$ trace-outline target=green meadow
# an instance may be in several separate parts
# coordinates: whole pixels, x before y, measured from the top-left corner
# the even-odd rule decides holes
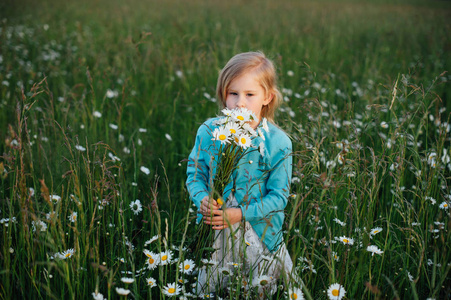
[[[269,299],[303,299],[294,289],[301,289],[306,299],[448,299],[451,294],[450,212],[451,196],[451,103],[450,99],[451,3],[447,1],[320,0],[316,1],[199,0],[59,1],[8,0],[0,2],[0,299],[158,299],[175,298],[258,299],[257,288],[239,268],[231,268],[232,278],[227,289],[214,295],[194,293],[199,265],[189,273],[184,271],[184,260],[194,256],[185,247],[196,236],[195,209],[185,187],[187,162],[199,124],[221,112],[215,93],[218,72],[235,53],[262,50],[277,66],[279,86],[284,98],[275,122],[289,134],[293,144],[293,176],[284,225],[284,239],[295,266],[292,280],[277,282],[277,292]],[[344,297],[331,295],[329,288],[337,282],[345,292]]]

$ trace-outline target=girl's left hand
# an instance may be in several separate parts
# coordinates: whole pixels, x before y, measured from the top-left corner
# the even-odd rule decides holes
[[[213,216],[208,215],[203,217],[204,219],[204,223],[208,225],[212,225],[212,229],[217,230],[221,230],[227,228],[232,225],[236,223],[241,221],[242,217],[242,212],[240,208],[227,208],[224,210],[212,210]]]

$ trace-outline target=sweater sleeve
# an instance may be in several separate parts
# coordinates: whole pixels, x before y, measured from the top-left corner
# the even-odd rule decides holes
[[[191,199],[198,208],[200,208],[200,204],[203,198],[209,194],[208,188],[210,169],[207,161],[208,157],[205,153],[209,139],[208,130],[208,126],[204,123],[199,128],[196,137],[194,146],[188,158],[186,185]]]
[[[265,182],[267,193],[260,198],[240,205],[243,217],[248,221],[253,222],[258,222],[263,220],[270,221],[271,215],[279,212],[283,212],[286,206],[290,190],[290,186],[292,170],[292,144],[288,137],[286,136],[281,139],[277,139],[277,144],[273,144],[269,160],[270,164],[270,167],[267,180]]]

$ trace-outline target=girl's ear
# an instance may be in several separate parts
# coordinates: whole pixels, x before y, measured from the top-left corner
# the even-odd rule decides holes
[[[267,105],[272,101],[274,97],[274,93],[272,92],[271,92],[267,94],[267,98],[265,100],[263,105]]]

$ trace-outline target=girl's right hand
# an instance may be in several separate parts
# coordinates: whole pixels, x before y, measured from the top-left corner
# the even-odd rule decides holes
[[[208,196],[206,196],[201,200],[200,213],[204,216],[209,216],[213,215],[213,210],[219,210],[220,206],[218,205],[217,201],[213,199]]]

